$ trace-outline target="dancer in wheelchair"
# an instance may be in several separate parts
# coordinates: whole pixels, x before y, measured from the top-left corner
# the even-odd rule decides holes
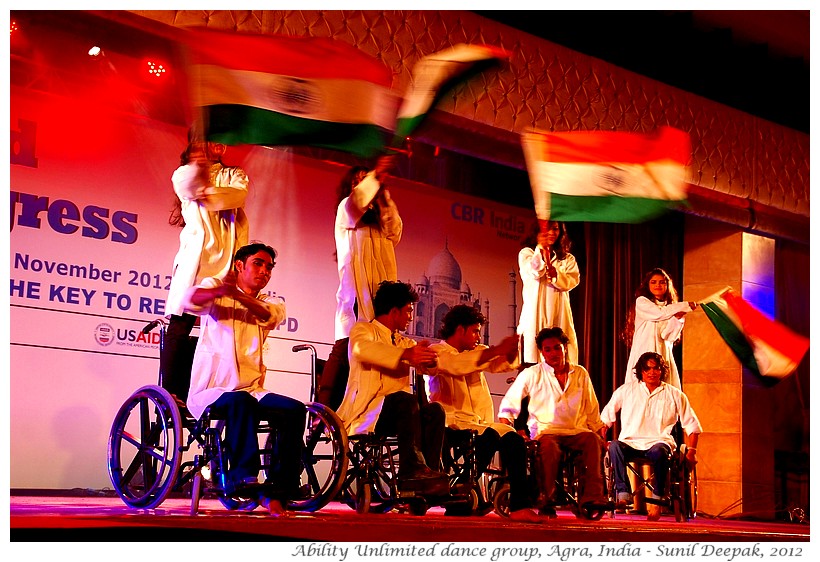
[[[668,494],[668,479],[673,451],[677,451],[677,444],[673,435],[673,430],[679,420],[683,428],[685,446],[685,460],[693,466],[696,462],[696,448],[702,427],[685,394],[676,387],[668,383],[669,367],[661,355],[655,352],[646,352],[640,356],[634,368],[636,379],[621,386],[616,390],[602,412],[601,418],[608,428],[616,422],[616,415],[620,411],[621,428],[616,440],[609,442],[609,453],[615,480],[615,488],[618,507],[623,508],[632,503],[632,497],[626,473],[626,463],[635,458],[647,458],[652,462],[655,479],[655,500]],[[659,520],[661,513],[661,505],[647,502],[648,520]]]
[[[229,467],[225,474],[224,491],[227,496],[257,484],[261,463],[257,431],[260,420],[265,419],[277,430],[279,438],[277,449],[288,453],[277,457],[264,488],[265,499],[272,514],[283,514],[285,502],[295,494],[299,487],[302,436],[306,415],[305,404],[291,398],[274,394],[264,388],[266,368],[263,362],[262,348],[269,331],[287,318],[283,302],[271,302],[260,292],[269,282],[277,254],[273,248],[261,243],[252,243],[239,249],[234,257],[233,268],[223,279],[209,278],[188,290],[184,300],[185,311],[201,317],[200,335],[194,358],[187,404],[191,413],[198,419],[209,406],[214,414],[226,420],[225,444]]]
[[[442,320],[441,335],[442,341],[430,346],[440,357],[447,356],[450,361],[440,361],[436,367],[429,370],[428,387],[430,400],[444,406],[447,427],[458,430],[472,430],[478,433],[475,441],[477,462],[479,474],[486,470],[496,451],[500,452],[501,460],[507,472],[510,485],[510,518],[527,521],[540,521],[539,516],[533,511],[527,488],[527,453],[524,438],[508,425],[495,422],[494,406],[484,372],[503,373],[515,369],[518,364],[518,337],[509,336],[496,346],[479,345],[481,329],[486,322],[484,315],[473,306],[457,305],[449,310]]]
[[[401,334],[410,322],[418,295],[410,285],[402,282],[383,281],[379,286],[373,299],[375,318],[371,321],[358,321],[350,331],[349,355],[350,371],[344,398],[337,412],[350,436],[372,432],[378,435],[397,436],[399,459],[398,485],[400,490],[408,490],[431,495],[445,495],[449,493],[448,476],[440,471],[444,433],[444,411],[441,405],[433,403],[420,408],[418,398],[411,390],[409,367],[421,369],[436,364],[436,354],[425,342],[419,343]]]
[[[522,371],[507,391],[500,405],[499,419],[512,427],[520,412],[522,399],[529,396],[527,427],[531,438],[538,440],[544,481],[546,504],[540,509],[543,515],[554,516],[556,481],[563,453],[568,451],[580,454],[584,485],[578,505],[587,512],[610,509],[611,504],[604,494],[604,483],[602,471],[602,454],[605,446],[599,435],[604,425],[600,418],[598,401],[588,373],[584,367],[569,363],[567,351],[569,339],[560,327],[543,328],[536,337],[536,344],[545,360]]]

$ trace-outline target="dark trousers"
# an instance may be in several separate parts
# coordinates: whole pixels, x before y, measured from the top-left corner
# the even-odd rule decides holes
[[[293,492],[298,488],[302,467],[303,436],[306,418],[306,406],[295,399],[271,393],[266,395],[258,401],[246,391],[225,392],[211,405],[211,409],[226,421],[225,442],[229,466],[227,477],[233,481],[239,481],[247,477],[258,476],[261,467],[260,450],[257,428],[261,420],[267,420],[275,431],[274,449],[271,453],[272,466],[268,481],[284,493]]]
[[[343,399],[350,370],[348,355],[349,338],[344,338],[336,341],[326,361],[319,379],[316,397],[316,401],[335,410],[339,407]]]
[[[403,475],[426,465],[435,470],[440,470],[445,424],[445,413],[440,404],[433,403],[420,408],[416,396],[406,392],[397,392],[386,396],[375,429],[375,434],[383,436],[397,436],[399,457],[399,473]]]
[[[574,435],[552,435],[542,434],[537,437],[540,445],[540,453],[544,478],[545,494],[548,501],[553,501],[561,458],[564,451],[576,451],[581,454],[580,465],[582,471],[579,475],[583,483],[582,495],[579,501],[581,505],[590,501],[599,501],[604,499],[604,489],[601,460],[604,445],[600,437],[592,432],[582,432]]]
[[[195,347],[190,339],[190,335],[196,320],[196,316],[188,314],[181,315],[171,315],[170,320],[165,332],[160,356],[161,386],[170,393],[185,401],[189,390],[193,355]]]
[[[476,458],[480,474],[486,470],[496,451],[500,454],[502,464],[507,473],[510,489],[510,511],[515,511],[526,508],[532,505],[527,493],[527,459],[526,444],[523,437],[514,431],[506,433],[502,436],[495,430],[487,427],[476,439]]]
[[[626,472],[626,464],[635,458],[646,458],[652,463],[655,480],[656,495],[662,497],[667,494],[667,482],[671,460],[671,448],[665,443],[656,443],[648,450],[641,450],[635,449],[619,441],[611,441],[609,447],[609,452],[615,479],[615,492],[631,492]]]

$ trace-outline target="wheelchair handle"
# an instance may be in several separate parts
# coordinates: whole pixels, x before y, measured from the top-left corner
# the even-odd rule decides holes
[[[314,402],[316,395],[317,384],[316,365],[316,357],[317,353],[315,347],[309,344],[298,344],[292,347],[292,352],[299,352],[307,350],[311,351],[311,377],[310,400]]]
[[[155,328],[160,325],[166,322],[164,318],[159,318],[145,325],[140,332],[143,334],[147,334]]]

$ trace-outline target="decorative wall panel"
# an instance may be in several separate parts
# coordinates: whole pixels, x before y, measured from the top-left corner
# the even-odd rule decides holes
[[[697,192],[706,198],[699,214],[709,215],[709,194],[713,192],[731,197],[714,199],[745,210],[756,204],[759,213],[782,212],[795,216],[807,230],[809,211],[809,136],[675,88],[464,11],[167,11],[133,11],[139,15],[177,27],[200,26],[250,33],[329,37],[350,43],[382,61],[394,71],[394,86],[402,92],[410,80],[410,69],[420,57],[459,43],[488,43],[511,51],[510,60],[481,74],[450,92],[438,105],[438,110],[462,120],[475,122],[504,142],[518,144],[518,135],[532,128],[551,131],[594,130],[650,131],[661,125],[670,125],[689,132],[693,142],[693,160],[688,169],[688,182],[706,189]],[[523,168],[520,150],[507,152],[503,163]],[[761,225],[750,214],[741,226],[753,229]],[[480,147],[462,147],[466,152],[481,153]]]

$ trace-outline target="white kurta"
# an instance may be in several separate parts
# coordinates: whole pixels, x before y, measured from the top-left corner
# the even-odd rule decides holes
[[[556,271],[556,278],[547,278],[547,265],[542,255],[542,248],[539,244],[535,249],[531,248],[521,248],[518,258],[519,271],[522,282],[522,304],[517,333],[523,337],[523,363],[537,363],[543,360],[535,343],[536,336],[541,329],[551,327],[560,327],[569,338],[568,353],[569,363],[578,364],[578,348],[569,295],[569,291],[579,285],[580,273],[574,255],[568,254],[561,260],[553,258],[551,262]]]
[[[339,279],[339,285],[336,296],[335,336],[337,340],[348,337],[352,327],[358,321],[354,311],[354,303],[358,308],[358,320],[369,321],[374,318],[372,299],[381,281],[398,281],[395,248],[400,241],[403,225],[396,206],[392,204],[382,208],[378,226],[361,224],[360,220],[381,188],[373,171],[352,190],[351,195],[341,201],[337,209],[335,228],[335,238]]]
[[[225,392],[246,391],[259,399],[270,392],[264,388],[266,368],[263,362],[263,345],[269,331],[287,318],[284,302],[265,302],[268,296],[260,294],[257,298],[261,299],[270,312],[270,317],[264,324],[243,305],[231,297],[218,297],[209,306],[199,307],[189,301],[197,286],[186,291],[183,304],[185,311],[202,317],[199,339],[194,355],[190,387],[187,402],[188,409],[198,419],[207,407]],[[220,286],[221,281],[213,278],[204,279],[200,286],[207,288]]]
[[[172,278],[165,306],[165,313],[179,315],[183,313],[183,299],[187,290],[208,277],[223,278],[232,266],[234,253],[248,242],[248,223],[243,207],[248,191],[249,181],[245,172],[240,167],[225,167],[216,162],[210,168],[210,185],[206,186],[201,183],[197,165],[190,164],[179,167],[171,177],[174,190],[181,203],[181,210],[185,223],[179,237],[180,243],[178,252],[175,257],[172,272]]]
[[[677,445],[671,432],[679,419],[683,429],[687,435],[702,433],[702,427],[690,404],[687,396],[680,390],[663,382],[651,394],[643,381],[635,381],[621,386],[614,392],[610,400],[601,413],[601,419],[608,427],[616,422],[616,414],[620,411],[621,428],[617,439],[635,449],[645,451],[657,443],[664,442],[674,450]]]
[[[455,429],[471,429],[481,433],[488,427],[492,427],[501,435],[514,430],[509,426],[496,422],[492,397],[483,371],[494,373],[507,372],[517,368],[518,360],[511,364],[502,357],[498,357],[489,362],[481,364],[477,363],[487,346],[479,345],[473,350],[460,352],[444,340],[430,346],[440,357],[447,355],[449,359],[445,364],[444,360],[426,376],[429,400],[442,405],[445,411],[447,427]]]
[[[358,322],[351,328],[349,345],[350,371],[344,398],[337,412],[349,435],[367,433],[374,430],[385,398],[389,394],[401,391],[411,392],[409,373],[409,365],[400,360],[405,349],[416,345],[415,341],[396,332],[394,345],[391,338],[392,331],[375,319],[371,322]]]
[[[681,385],[679,373],[673,355],[673,346],[680,336],[684,326],[684,318],[675,318],[674,315],[679,312],[688,312],[692,310],[687,302],[681,302],[669,304],[658,304],[645,297],[641,296],[636,299],[635,310],[634,333],[625,378],[626,383],[637,380],[634,371],[634,367],[641,355],[647,352],[655,352],[661,355],[669,367],[668,383],[680,389]]]
[[[541,362],[522,371],[510,387],[501,402],[498,417],[513,420],[521,413],[521,400],[528,395],[530,399],[528,407],[529,415],[527,424],[531,438],[535,439],[541,434],[564,435],[574,435],[587,431],[598,432],[604,425],[600,418],[598,401],[588,373],[584,367],[570,364],[566,388],[561,388],[554,373],[554,369],[545,362]]]

